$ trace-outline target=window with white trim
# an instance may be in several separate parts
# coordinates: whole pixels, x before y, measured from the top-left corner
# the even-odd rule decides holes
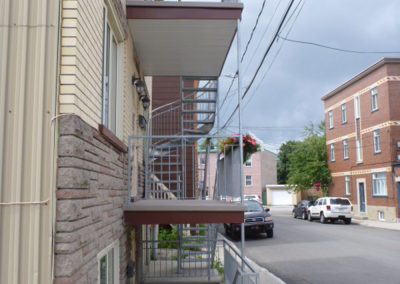
[[[347,107],[346,103],[345,103],[341,105],[342,122],[342,124],[348,123],[347,122]]]
[[[381,221],[385,221],[385,216],[384,211],[378,211],[378,220]]]
[[[378,93],[377,88],[373,88],[371,91],[371,111],[374,111],[378,110]]]
[[[384,172],[382,173],[373,173],[372,176],[372,181],[373,195],[376,196],[387,196],[387,190],[386,173]]]
[[[245,166],[248,167],[252,167],[252,158],[250,157],[247,161],[246,159]]]
[[[362,148],[361,141],[357,139],[356,142],[356,158],[358,163],[362,162],[363,158],[362,152]]]
[[[330,161],[333,162],[335,161],[335,151],[334,144],[330,144]]]
[[[248,186],[252,186],[253,182],[252,184],[252,176],[248,175],[246,175],[245,178],[245,185]]]
[[[343,142],[343,159],[349,159],[349,150],[348,139],[344,139]]]
[[[374,130],[373,133],[373,139],[374,149],[374,153],[380,153],[381,151],[381,145],[380,134],[380,130],[378,129],[379,130]]]
[[[354,98],[354,108],[355,116],[356,120],[358,118],[360,118],[360,98],[361,97],[357,96],[355,97]]]
[[[98,283],[103,284],[115,284],[120,283],[119,274],[119,241],[117,240],[104,249],[97,255],[98,265]]]
[[[350,176],[345,176],[345,195],[351,195],[351,189],[350,184],[351,186],[351,181]]]
[[[104,22],[103,45],[103,87],[102,110],[102,124],[115,134],[121,129],[121,121],[118,110],[118,105],[120,100],[118,92],[119,92],[119,74],[118,74],[120,67],[119,59],[120,55],[118,42],[111,26],[106,6],[104,8]]]
[[[329,111],[328,113],[329,119],[329,127],[331,130],[334,126],[333,115],[333,111]]]

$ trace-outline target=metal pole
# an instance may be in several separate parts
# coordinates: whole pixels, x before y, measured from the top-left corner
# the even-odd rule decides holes
[[[239,138],[240,160],[240,200],[243,205],[243,143],[242,122],[242,106],[241,101],[242,103],[241,80],[241,61],[240,56],[241,52],[240,41],[240,18],[237,21],[237,65],[238,87],[238,114],[239,134]],[[245,241],[244,220],[241,226],[241,248],[242,266],[242,270],[245,264],[244,261],[245,248],[244,243],[245,245]]]

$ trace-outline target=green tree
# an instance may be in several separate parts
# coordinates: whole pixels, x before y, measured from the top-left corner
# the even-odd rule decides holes
[[[289,163],[288,184],[297,191],[307,190],[313,187],[315,183],[319,182],[324,195],[328,195],[328,188],[331,181],[331,175],[328,166],[328,158],[326,148],[326,139],[325,137],[323,123],[320,123],[316,129],[315,124],[305,128],[307,137],[303,141],[296,145],[295,149],[289,156]]]
[[[295,151],[296,147],[300,142],[291,140],[281,145],[280,150],[279,148],[277,167],[277,176],[278,184],[285,184],[288,182],[289,164],[289,155]]]

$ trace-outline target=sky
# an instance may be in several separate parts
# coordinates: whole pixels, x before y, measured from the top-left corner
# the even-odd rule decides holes
[[[267,149],[276,152],[282,143],[289,140],[300,140],[304,138],[303,128],[312,122],[316,124],[324,119],[323,103],[320,98],[384,57],[400,57],[400,53],[382,54],[363,54],[347,53],[289,42],[279,39],[272,47],[258,75],[243,102],[243,124],[245,131],[253,133],[267,145]],[[344,49],[364,51],[400,51],[400,0],[295,0],[280,35],[293,39],[318,43]],[[247,52],[242,62],[242,89],[244,90],[249,83],[267,48],[290,1],[286,0],[267,0]],[[264,0],[243,0],[244,8],[240,27],[241,49],[243,53],[261,7]],[[220,78],[220,96],[222,101],[227,91],[237,67],[236,41],[232,46]],[[224,125],[237,103],[237,83],[235,82],[226,102],[220,110],[221,121],[220,125]],[[236,115],[224,131],[228,134],[238,133],[238,116]]]

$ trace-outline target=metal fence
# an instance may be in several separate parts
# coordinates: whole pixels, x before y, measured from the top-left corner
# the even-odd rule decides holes
[[[207,246],[200,249],[191,249],[182,254],[180,251],[182,244],[179,240],[148,240],[142,242],[143,264],[142,262],[143,273],[143,280],[150,280],[163,279],[171,281],[177,279],[190,278],[192,282],[195,279],[201,280],[216,281],[232,284],[260,284],[259,275],[255,268],[245,259],[242,258],[239,251],[235,246],[225,239],[220,239],[215,241],[215,250],[211,255],[206,249]],[[202,241],[200,237],[194,240],[200,244]],[[209,239],[208,248],[214,246]]]

